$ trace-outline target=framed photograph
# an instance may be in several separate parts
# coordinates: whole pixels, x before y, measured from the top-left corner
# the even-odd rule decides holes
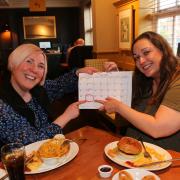
[[[178,43],[177,52],[177,56],[179,56],[180,58],[180,42]]]
[[[41,39],[52,38],[56,38],[56,25],[55,16],[26,16],[28,17],[23,17],[23,25],[24,35],[24,39]]]
[[[130,50],[132,42],[133,34],[133,10],[134,9],[130,8],[119,12],[119,48],[121,49]]]

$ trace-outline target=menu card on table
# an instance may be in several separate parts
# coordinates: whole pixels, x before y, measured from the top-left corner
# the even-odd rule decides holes
[[[79,73],[79,100],[86,100],[87,102],[79,106],[80,109],[97,109],[102,106],[100,103],[95,102],[95,100],[104,100],[108,97],[112,97],[117,99],[121,101],[129,106],[131,106],[132,91],[132,71],[119,71],[117,72],[105,72],[95,73],[91,75],[83,73]]]

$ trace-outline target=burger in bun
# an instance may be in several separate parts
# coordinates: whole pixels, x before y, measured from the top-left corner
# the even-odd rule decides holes
[[[137,140],[133,138],[129,137],[122,137],[118,143],[117,144],[118,149],[123,152],[130,155],[136,155],[140,153],[141,153],[142,149],[141,143]]]

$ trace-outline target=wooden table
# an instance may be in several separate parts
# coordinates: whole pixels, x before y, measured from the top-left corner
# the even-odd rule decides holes
[[[87,140],[78,144],[80,149],[78,154],[73,160],[66,164],[56,169],[46,172],[39,174],[31,175],[27,175],[27,179],[30,180],[34,179],[35,180],[42,180],[40,179],[47,180],[98,180],[104,178],[100,178],[97,169],[99,165],[106,164],[113,166],[114,170],[113,175],[120,170],[125,168],[119,165],[118,165],[107,158],[104,153],[104,149],[105,145],[111,142],[119,139],[119,137],[102,130],[96,129],[92,127],[87,126],[70,133],[66,135],[66,137],[72,139],[80,137],[84,137],[88,139]],[[180,179],[180,162],[174,162],[171,166],[163,170],[155,171],[156,174],[159,175],[162,180],[176,180]],[[174,157],[180,157],[180,152],[170,151],[168,152]],[[106,180],[112,179],[110,178],[106,178]]]

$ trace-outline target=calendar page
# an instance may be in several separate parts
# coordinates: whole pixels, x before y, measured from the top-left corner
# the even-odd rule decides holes
[[[95,100],[104,100],[108,97],[112,97],[117,99],[121,101],[129,106],[131,106],[132,91],[132,71],[119,71],[117,72],[105,72],[95,73],[91,75],[83,73],[79,73],[79,100],[86,100],[87,102],[83,104],[79,105],[80,109],[97,109],[101,106],[103,106],[99,103],[95,102]]]

